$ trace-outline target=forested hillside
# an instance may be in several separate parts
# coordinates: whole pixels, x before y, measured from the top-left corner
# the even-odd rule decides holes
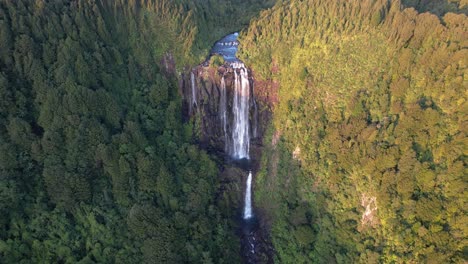
[[[223,158],[211,156],[198,146],[196,125],[184,122],[180,82],[190,86],[190,69],[205,60],[212,44],[226,34],[246,28],[239,37],[241,58],[252,70],[256,89],[266,104],[259,104],[262,124],[272,122],[256,154],[263,153],[260,171],[254,177],[255,216],[270,234],[277,263],[464,263],[468,258],[466,197],[468,108],[467,103],[468,24],[466,0],[361,0],[223,0],[0,0],[0,263],[240,263],[241,259],[235,208],[243,191],[231,183],[221,185]],[[228,168],[224,174],[236,178],[235,168]]]
[[[458,13],[464,13],[466,16],[468,13],[468,0],[402,0],[403,7],[413,7],[421,13],[426,12],[430,12],[439,16],[442,16],[449,12]]]
[[[209,12],[204,1],[130,1],[98,0],[54,1],[0,0],[0,263],[183,263],[239,262],[239,240],[234,234],[232,217],[220,212],[229,212],[229,203],[214,200],[219,185],[217,164],[192,142],[191,127],[182,123],[181,101],[174,69],[190,65],[208,51],[213,41],[232,30],[236,30],[249,20],[222,21],[221,15],[227,10],[239,14],[245,6],[237,7],[230,0],[213,6]],[[266,3],[251,1],[250,17]],[[217,34],[208,34],[220,22]]]
[[[199,55],[198,61],[194,61],[194,65],[198,64],[206,59],[208,48],[212,46],[214,42],[229,33],[239,31],[243,28],[247,27],[251,18],[258,14],[259,11],[272,6],[278,1],[276,0],[194,0],[176,0],[181,3],[184,9],[188,11],[188,15],[192,16],[197,26],[195,30],[197,37],[196,42],[193,46],[193,51],[194,55]]]
[[[441,17],[428,13],[419,14],[414,8],[403,8],[398,1],[290,0],[260,14],[240,36],[242,59],[252,66],[256,79],[279,84],[279,101],[274,110],[272,127],[264,142],[263,170],[257,175],[255,200],[271,233],[278,263],[462,263],[466,260],[467,238],[466,192],[467,74],[468,19],[462,14],[447,13]]]

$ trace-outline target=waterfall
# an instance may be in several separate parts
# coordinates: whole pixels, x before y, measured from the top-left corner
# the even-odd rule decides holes
[[[224,133],[225,149],[225,153],[235,160],[243,160],[237,164],[250,166],[250,138],[257,138],[259,133],[258,122],[259,124],[258,115],[259,110],[254,97],[254,86],[250,84],[248,72],[247,68],[236,56],[238,42],[237,41],[238,33],[233,33],[216,42],[210,54],[222,55],[224,59],[231,66],[225,68],[228,73],[224,71],[220,81],[218,113],[217,119]],[[250,220],[255,217],[252,206],[252,181],[253,175],[250,167],[245,185],[245,190],[243,214],[243,235],[242,237],[243,245],[242,249],[247,259],[247,263],[257,263],[257,245],[262,242],[256,240],[258,228],[255,221]],[[194,82],[192,73],[192,91],[194,91]],[[228,91],[226,84],[225,76],[228,76]],[[195,99],[195,94],[191,97]]]
[[[230,64],[234,70],[234,89],[233,104],[232,108],[233,112],[232,147],[232,151],[231,155],[235,158],[241,159],[244,158],[249,159],[249,147],[250,143],[249,126],[250,96],[250,88],[247,69],[243,63],[239,62],[235,62]],[[250,219],[252,216],[251,193],[252,172],[250,170],[247,179],[244,206],[244,219]]]
[[[219,109],[220,116],[223,128],[224,135],[225,141],[225,149],[228,153],[228,147],[229,143],[228,142],[229,140],[227,134],[227,95],[225,82],[224,75],[223,75],[221,79],[221,82],[220,87],[221,91]]]
[[[239,62],[230,63],[233,68],[235,77],[234,80],[234,86],[233,107],[232,107],[234,119],[233,118],[232,141],[232,157],[240,159],[245,158],[249,159],[249,146],[250,142],[249,127],[249,107],[250,91],[248,73],[243,63]],[[240,73],[237,73],[238,69]]]
[[[192,107],[197,105],[196,95],[195,78],[194,74],[192,71],[190,75],[191,80],[191,84],[192,98],[191,102],[190,109],[192,109]]]
[[[244,219],[250,219],[252,216],[251,197],[251,187],[252,177],[252,173],[253,172],[249,171],[248,180],[247,178],[246,186],[246,190],[244,202]]]

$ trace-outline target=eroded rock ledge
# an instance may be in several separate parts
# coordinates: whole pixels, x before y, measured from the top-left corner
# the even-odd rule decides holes
[[[222,122],[222,114],[220,110],[222,107],[222,91],[223,87],[222,82],[223,76],[226,92],[226,107],[227,129],[230,130],[230,126],[233,116],[232,106],[235,89],[234,85],[235,79],[235,71],[239,74],[240,69],[232,67],[231,63],[226,63],[218,67],[204,64],[202,64],[183,74],[180,87],[183,100],[184,117],[193,121],[199,143],[209,150],[219,154],[224,155],[226,143],[225,129]],[[271,116],[271,109],[276,102],[275,97],[270,95],[267,84],[262,83],[261,87],[257,88],[254,79],[252,71],[247,67],[250,86],[250,92],[251,98],[249,102],[250,106],[250,111],[249,116],[251,148],[250,147],[251,158],[254,164],[260,157],[259,148],[266,128]]]

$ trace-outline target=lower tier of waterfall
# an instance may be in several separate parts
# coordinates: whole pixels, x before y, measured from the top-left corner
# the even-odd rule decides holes
[[[249,173],[246,183],[246,189],[244,203],[244,213],[243,218],[245,219],[249,219],[252,217],[252,213],[251,194],[252,174],[252,173],[250,170]]]

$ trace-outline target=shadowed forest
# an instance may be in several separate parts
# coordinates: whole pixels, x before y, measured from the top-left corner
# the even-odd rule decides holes
[[[179,86],[182,73],[205,60],[213,43],[229,33],[239,31],[239,57],[251,68],[256,81],[267,86],[264,97],[271,99],[271,116],[262,144],[261,170],[255,177],[254,205],[275,250],[274,263],[465,263],[468,257],[466,199],[468,105],[467,101],[468,25],[466,0],[435,1],[339,0],[227,0],[223,1],[153,0],[0,0],[0,263],[242,263],[232,198],[220,194],[223,160],[199,146],[198,129],[185,120]]]
[[[270,220],[271,234],[279,263],[379,263],[461,263],[466,257],[466,145],[467,111],[466,92],[468,21],[464,14],[448,13],[441,17],[427,13],[419,14],[414,8],[402,9],[399,2],[377,1],[288,1],[262,13],[241,36],[242,57],[257,74],[257,78],[279,83],[278,102],[269,134],[264,141],[265,151],[263,171],[257,178],[256,200]]]
[[[227,32],[248,22],[248,16],[235,22],[219,17],[225,12],[238,17],[240,11],[229,2],[220,3],[183,1],[1,1],[0,6],[0,177],[0,263],[19,263],[23,261],[38,263],[142,263],[212,262],[225,263],[239,262],[239,242],[233,231],[228,205],[214,201],[219,182],[217,177],[218,166],[206,153],[193,144],[191,127],[183,124],[175,73],[167,72],[162,61],[176,61],[179,68],[206,55],[212,42]],[[253,0],[249,4],[249,15],[256,11]]]

